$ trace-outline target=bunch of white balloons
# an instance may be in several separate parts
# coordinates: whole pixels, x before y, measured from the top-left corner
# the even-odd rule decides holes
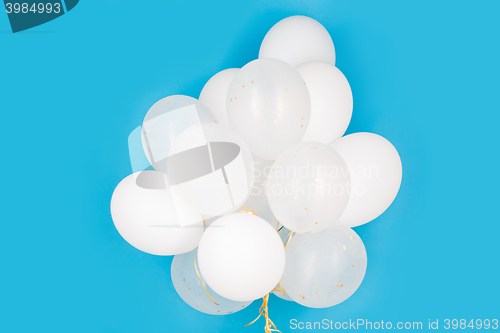
[[[355,292],[363,280],[367,265],[366,251],[362,240],[351,228],[372,221],[389,207],[397,195],[402,179],[401,160],[394,146],[382,136],[370,133],[355,133],[343,137],[352,116],[353,100],[350,84],[335,64],[334,44],[327,30],[316,20],[303,16],[291,16],[277,23],[265,36],[257,59],[238,69],[227,69],[216,74],[206,83],[198,99],[180,95],[165,97],[150,108],[142,124],[128,137],[133,172],[115,188],[111,202],[111,211],[114,224],[124,239],[139,250],[156,255],[175,255],[171,269],[172,282],[178,294],[190,307],[205,313],[217,315],[234,313],[245,308],[253,301],[271,293],[308,307],[319,308],[329,307],[343,302]]]

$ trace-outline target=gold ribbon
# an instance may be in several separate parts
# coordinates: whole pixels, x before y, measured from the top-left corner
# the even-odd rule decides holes
[[[268,294],[263,297],[263,302],[259,310],[259,316],[249,324],[245,325],[245,327],[251,325],[257,321],[260,317],[260,316],[264,316],[264,317],[266,321],[265,327],[265,333],[274,332],[280,332],[282,331],[278,330],[276,326],[269,317],[268,310],[268,302],[270,294]]]
[[[199,272],[197,267],[196,260],[196,254],[198,250],[197,250],[194,257],[194,264],[196,272],[205,291],[207,295],[210,299],[215,305],[220,305],[214,301],[208,292],[206,288]]]

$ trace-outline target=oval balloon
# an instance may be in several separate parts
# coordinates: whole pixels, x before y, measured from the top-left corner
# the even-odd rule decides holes
[[[291,145],[300,142],[308,126],[310,115],[310,102],[309,93],[304,81],[298,72],[291,66],[279,60],[271,59],[258,59],[244,66],[235,76],[230,86],[227,98],[227,109],[228,119],[231,127],[248,145],[252,153],[265,160],[272,161],[285,149]]]
[[[309,91],[311,99],[311,119],[306,133],[301,141],[313,141],[320,142],[327,145],[340,138],[345,132],[349,124],[352,115],[353,105],[353,99],[351,89],[347,80],[340,70],[331,64],[323,62],[308,62],[295,67],[299,72],[305,81]]]
[[[292,239],[286,250],[286,267],[282,279],[282,284],[290,297],[296,302],[302,305],[313,308],[324,308],[333,306],[346,300],[358,289],[365,275],[367,264],[366,250],[362,241],[352,229],[345,227],[340,227],[334,226],[321,232],[310,235],[293,235]]]
[[[309,17],[297,15],[289,17],[282,20],[275,24],[266,35],[261,45],[259,53],[259,59],[266,58],[270,58],[279,59],[286,62],[294,67],[302,63],[310,61],[322,61],[335,65],[335,51],[333,42],[327,30],[317,21]]]
[[[402,165],[400,157],[395,147],[386,139],[379,135],[371,133],[355,133],[346,136],[334,142],[331,146],[343,157],[351,174],[350,197],[349,202],[345,210],[336,223],[346,226],[352,227],[368,223],[382,214],[393,202],[399,190],[402,179]]]
[[[315,142],[305,142],[293,146],[284,151],[274,162],[266,186],[266,192],[271,210],[281,224],[290,230],[299,233],[312,233],[320,231],[328,227],[338,219],[344,210],[349,199],[349,173],[346,165],[341,156],[329,146]]]

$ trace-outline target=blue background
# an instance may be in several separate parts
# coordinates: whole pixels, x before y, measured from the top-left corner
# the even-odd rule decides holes
[[[393,205],[379,219],[355,229],[366,244],[369,260],[366,278],[357,292],[345,302],[330,309],[309,309],[271,296],[270,316],[282,331],[289,332],[289,319],[303,321],[365,319],[373,321],[420,321],[452,319],[499,318],[499,307],[499,169],[498,147],[500,52],[498,39],[500,6],[498,1],[271,1],[124,1],[83,1],[69,13],[42,26],[12,35],[5,12],[0,12],[0,100],[2,156],[2,184],[0,248],[0,332],[263,332],[263,320],[247,328],[242,326],[255,318],[261,302],[256,300],[249,308],[234,315],[218,317],[202,314],[185,305],[176,294],[170,280],[171,257],[157,257],[140,252],[124,241],[113,226],[108,207],[114,187],[131,172],[126,139],[154,102],[173,93],[197,97],[205,82],[215,73],[226,68],[240,67],[257,57],[260,43],[268,30],[281,19],[294,14],[306,14],[320,21],[330,32],[336,48],[337,65],[351,83],[354,99],[354,113],[348,132],[370,131],[383,135],[398,148],[405,168],[401,190]]]

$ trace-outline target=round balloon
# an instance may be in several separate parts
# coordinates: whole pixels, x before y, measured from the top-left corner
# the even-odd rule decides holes
[[[331,145],[344,159],[350,171],[351,179],[350,200],[344,212],[336,223],[352,227],[364,224],[371,221],[379,216],[391,205],[399,190],[402,179],[402,166],[400,157],[395,147],[386,139],[376,134],[370,133],[354,133],[346,136],[336,141]]]
[[[347,80],[340,70],[331,64],[323,62],[307,62],[296,67],[306,83],[310,94],[311,102],[311,119],[307,130],[301,141],[314,141],[329,144],[338,139],[344,134],[349,124],[352,115],[353,105],[353,101],[351,89]]]
[[[166,162],[171,146],[173,140],[187,128],[198,125],[202,123],[216,123],[217,119],[213,115],[209,108],[194,98],[182,95],[174,95],[164,98],[157,102],[150,108],[145,117],[142,125],[141,136],[143,149],[149,162],[155,170],[159,171],[166,172]]]
[[[302,305],[313,308],[324,308],[333,306],[346,300],[358,289],[365,275],[367,264],[366,250],[362,241],[354,231],[346,227],[338,227],[334,226],[321,232],[310,235],[294,235],[286,251],[286,267],[282,279],[282,284],[290,297],[296,302]]]
[[[182,199],[183,203],[187,205],[200,214],[207,216],[216,216],[230,213],[240,208],[249,196],[253,182],[254,174],[252,167],[252,156],[245,142],[230,129],[218,124],[203,124],[192,126],[180,134],[172,143],[167,163],[167,176],[171,191],[175,198]]]
[[[310,102],[309,93],[304,81],[296,69],[277,59],[258,59],[244,66],[235,76],[230,86],[227,98],[227,109],[228,119],[231,127],[248,145],[252,153],[265,160],[272,161],[285,149],[291,145],[300,142],[308,126],[310,115]]]
[[[193,308],[204,313],[214,315],[223,315],[235,313],[247,307],[252,302],[235,302],[222,297],[213,291],[206,283],[196,270],[195,259],[198,251],[194,250],[188,253],[177,255],[173,259],[171,267],[171,274],[172,282],[176,291],[183,301]]]
[[[333,42],[327,30],[317,21],[309,17],[303,16],[291,16],[280,21],[272,27],[265,37],[261,45],[259,53],[259,59],[264,58],[273,58],[283,60],[292,66],[296,66],[302,63],[310,61],[322,61],[335,65],[335,51]]]
[[[299,233],[312,233],[320,231],[328,227],[338,219],[344,210],[349,199],[349,172],[341,156],[329,146],[315,142],[305,142],[293,146],[284,151],[274,162],[266,186],[266,192],[271,210],[281,224],[293,231]]]
[[[207,283],[216,293],[230,300],[242,302],[252,301],[268,294],[279,282],[283,273],[285,262],[285,253],[282,241],[275,229],[266,221],[254,215],[245,213],[234,213],[220,218],[213,223],[207,229],[199,244],[198,252],[199,266],[201,274]]]
[[[235,68],[231,68],[222,71],[214,75],[204,86],[199,97],[199,101],[206,105],[212,112],[217,119],[218,123],[228,128],[229,126],[226,109],[226,99],[230,84],[239,69]]]
[[[202,222],[185,227],[181,227],[178,220],[175,207],[170,194],[164,173],[155,171],[144,171],[130,175],[120,182],[114,191],[111,201],[111,213],[114,224],[121,236],[129,243],[136,248],[147,253],[158,255],[173,255],[188,252],[196,248],[203,233],[204,227]]]

